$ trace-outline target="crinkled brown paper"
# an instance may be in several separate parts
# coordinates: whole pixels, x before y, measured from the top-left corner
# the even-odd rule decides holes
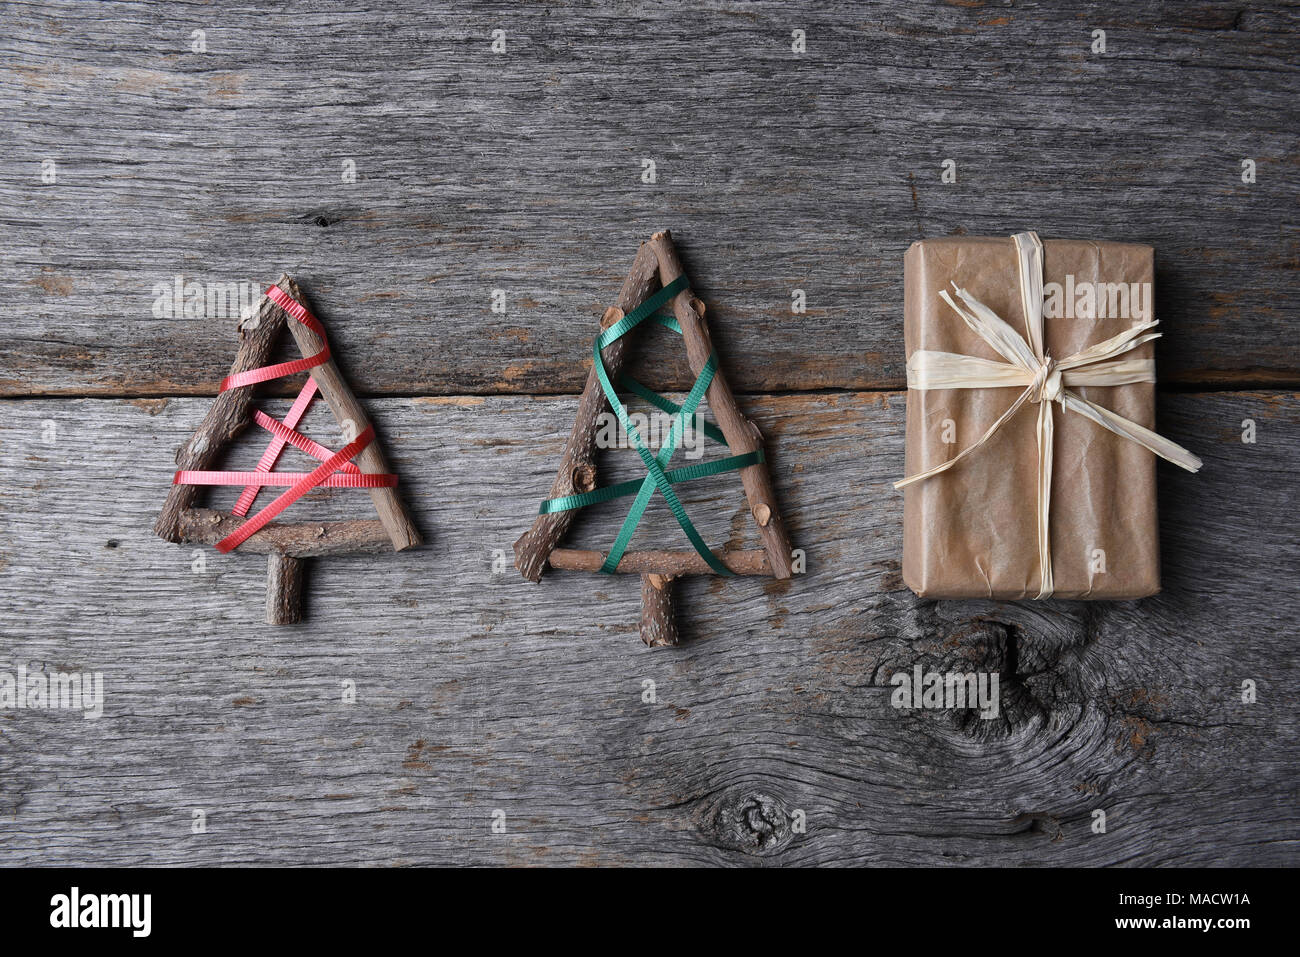
[[[930,598],[1035,598],[1040,586],[1036,510],[1037,455],[1036,408],[1028,403],[985,444],[952,469],[905,489],[903,579],[918,596]],[[1050,536],[1056,598],[1135,599],[1156,593],[1160,586],[1154,454],[1057,404],[1055,408],[1054,460],[1050,509]],[[908,358],[917,348],[1001,359],[937,294],[955,281],[1025,336],[1015,249],[1010,237],[949,237],[915,242],[905,256],[905,347]],[[1023,388],[908,390],[905,474],[912,475],[941,463],[976,441],[1018,396]],[[1067,272],[1078,282],[1152,283],[1154,309],[1153,248],[1138,244],[1045,239],[1044,283],[1065,283]],[[1059,359],[1112,336],[1139,320],[1134,318],[1043,318],[1046,353]],[[1147,428],[1154,428],[1154,383],[1074,388],[1077,393]],[[950,419],[956,426],[956,443],[943,443],[943,422]],[[1132,358],[1152,358],[1154,343],[1146,343],[1129,354]]]

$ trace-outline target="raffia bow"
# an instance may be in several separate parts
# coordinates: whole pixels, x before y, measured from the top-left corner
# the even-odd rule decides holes
[[[1199,471],[1201,460],[1177,444],[1068,390],[1065,386],[1112,386],[1155,381],[1154,359],[1118,358],[1161,334],[1150,332],[1158,323],[1157,319],[1141,323],[1064,359],[1056,360],[1045,354],[1043,330],[1043,244],[1033,231],[1013,235],[1018,261],[1022,306],[1026,321],[1028,341],[988,307],[952,283],[960,305],[944,290],[938,294],[974,332],[1008,361],[1004,362],[960,354],[923,350],[914,351],[907,364],[908,388],[922,390],[1026,386],[1023,392],[977,441],[944,463],[894,483],[897,490],[942,473],[985,444],[1027,401],[1038,405],[1037,441],[1038,455],[1038,539],[1041,576],[1039,599],[1051,596],[1054,589],[1049,531],[1054,422],[1051,406],[1053,401],[1191,472]]]

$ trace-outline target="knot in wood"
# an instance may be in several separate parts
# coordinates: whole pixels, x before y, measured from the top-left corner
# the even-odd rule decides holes
[[[782,801],[768,794],[760,792],[738,792],[725,797],[715,813],[712,824],[715,839],[721,846],[746,853],[763,856],[779,853],[793,838],[790,813]]]
[[[571,484],[575,492],[584,493],[594,490],[596,486],[596,470],[593,464],[579,464],[573,468],[571,475]]]

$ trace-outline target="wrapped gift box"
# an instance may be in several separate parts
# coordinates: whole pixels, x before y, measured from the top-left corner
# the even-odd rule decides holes
[[[1145,329],[1135,346],[1083,367],[1040,376],[1045,389],[1035,393],[989,437],[947,470],[905,487],[903,579],[922,598],[1043,598],[1039,518],[1040,402],[1051,406],[1050,496],[1046,506],[1051,595],[1070,598],[1127,599],[1155,594],[1160,587],[1155,467],[1159,436],[1134,441],[1051,399],[1063,389],[1146,430],[1154,430],[1154,334]],[[956,236],[913,243],[905,257],[905,345],[909,361],[905,474],[913,476],[946,462],[977,442],[1033,384],[1028,373],[1006,387],[916,388],[928,376],[915,359],[920,350],[1012,364],[962,317],[982,303],[1013,329],[1033,352],[1023,281],[1039,268],[1043,285],[1042,353],[1057,363],[1154,319],[1153,249],[1131,243],[1039,239],[1031,233],[1006,238]],[[1078,384],[1089,377],[1134,378],[1114,370],[1149,366],[1148,380],[1115,385]],[[1194,471],[1201,464],[1188,452],[1165,442],[1185,458],[1177,464]],[[958,287],[979,303],[963,299]]]

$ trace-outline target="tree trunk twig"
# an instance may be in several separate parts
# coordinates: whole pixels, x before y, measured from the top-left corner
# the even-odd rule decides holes
[[[266,607],[266,623],[273,625],[297,624],[302,621],[302,600],[305,560],[271,551],[268,556]]]
[[[664,647],[677,645],[679,641],[675,615],[675,577],[649,573],[640,575],[642,602],[640,624],[640,637],[648,647]]]

